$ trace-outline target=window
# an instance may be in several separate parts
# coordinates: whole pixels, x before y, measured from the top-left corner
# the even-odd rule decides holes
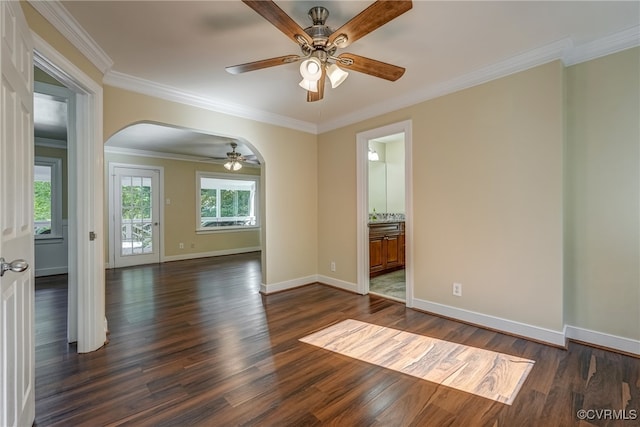
[[[57,238],[62,237],[62,193],[61,159],[57,158],[40,157],[36,157],[34,168],[34,233],[36,238]]]
[[[235,175],[216,174],[201,172],[197,172],[198,197],[197,222],[199,230],[212,230],[224,228],[254,228],[260,226],[257,218],[258,206],[258,177],[247,175]]]

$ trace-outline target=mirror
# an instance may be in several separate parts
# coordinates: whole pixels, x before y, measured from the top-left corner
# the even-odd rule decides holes
[[[369,141],[369,212],[372,220],[378,220],[389,215],[402,216],[405,212],[405,167],[404,134],[401,133]],[[377,155],[378,160],[371,160],[373,152]]]

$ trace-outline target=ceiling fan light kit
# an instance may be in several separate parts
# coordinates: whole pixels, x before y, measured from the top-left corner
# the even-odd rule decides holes
[[[412,0],[397,0],[393,1],[379,0],[375,2],[334,32],[325,24],[330,12],[322,6],[312,7],[307,14],[312,21],[312,26],[303,29],[271,0],[242,0],[246,4],[299,45],[302,55],[290,55],[227,67],[228,73],[237,74],[269,67],[301,61],[300,72],[303,78],[299,85],[307,91],[307,101],[312,102],[323,98],[325,76],[329,79],[332,88],[338,87],[350,74],[341,68],[348,69],[391,81],[396,81],[404,74],[405,69],[397,66],[357,55],[345,53],[335,56],[337,50],[347,46],[412,8]]]
[[[225,163],[224,166],[227,170],[233,171],[237,171],[241,169],[242,167],[241,163],[235,160],[230,160]]]
[[[349,74],[345,71],[341,69],[335,64],[330,64],[327,68],[326,72],[329,79],[331,83],[331,87],[334,88],[338,87],[347,78]]]
[[[232,151],[227,153],[227,157],[228,159],[224,166],[227,170],[232,171],[239,171],[242,167],[241,161],[245,159],[240,153],[236,152],[237,144],[234,142],[231,143]]]
[[[300,68],[300,72],[303,78],[307,80],[314,81],[319,80],[322,75],[322,64],[318,58],[312,57],[301,62]]]
[[[311,92],[318,92],[318,82],[316,79],[315,81],[309,80],[303,78],[303,79],[299,84],[299,86]]]

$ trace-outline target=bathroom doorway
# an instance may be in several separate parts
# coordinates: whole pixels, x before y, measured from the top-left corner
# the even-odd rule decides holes
[[[412,228],[411,207],[411,121],[406,121],[357,134],[358,152],[358,266],[358,290],[363,294],[371,293],[404,302],[408,307],[412,306],[413,298],[411,250],[412,244],[411,232]]]
[[[368,170],[369,216],[368,220],[369,236],[369,292],[400,301],[406,301],[405,246],[405,144],[403,132],[369,140],[368,147]]]

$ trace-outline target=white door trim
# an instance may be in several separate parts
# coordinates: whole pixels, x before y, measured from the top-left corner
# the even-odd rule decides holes
[[[51,46],[42,38],[32,31],[34,42],[34,63],[62,83],[76,95],[76,110],[73,114],[76,120],[75,129],[69,129],[69,183],[69,197],[70,205],[77,207],[69,211],[69,275],[75,282],[69,292],[69,340],[77,340],[77,349],[79,353],[91,352],[103,346],[106,339],[104,263],[103,214],[103,196],[104,192],[103,179],[103,88]],[[89,240],[90,233],[95,233],[95,240]]]
[[[116,236],[117,230],[115,226],[115,191],[113,179],[115,172],[115,168],[125,168],[157,171],[159,175],[158,180],[158,220],[159,224],[158,229],[159,263],[165,262],[164,237],[164,228],[163,224],[164,218],[164,167],[152,165],[141,165],[113,162],[108,162],[108,169],[109,173],[108,178],[109,181],[108,186],[108,212],[109,218],[108,222],[109,248],[109,268],[115,268]]]
[[[413,252],[413,204],[412,161],[412,124],[411,119],[378,128],[358,133],[356,139],[357,198],[357,292],[363,295],[369,293],[369,248],[368,225],[369,210],[368,179],[368,152],[369,140],[400,133],[404,133],[405,151],[405,232],[406,290],[406,307],[413,307],[414,303],[413,287]]]

